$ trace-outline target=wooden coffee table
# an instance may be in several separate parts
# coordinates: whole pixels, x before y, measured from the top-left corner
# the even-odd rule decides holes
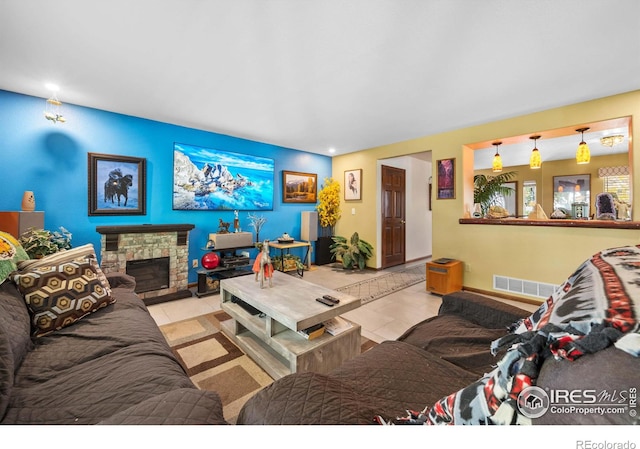
[[[350,328],[335,336],[325,333],[316,339],[308,340],[297,332],[330,319],[360,306],[360,299],[275,271],[273,278],[273,287],[261,288],[253,275],[221,280],[220,288],[221,308],[234,319],[222,321],[222,331],[271,376],[276,379],[295,372],[312,371],[322,373],[327,373],[360,353],[361,326],[352,322]],[[340,304],[330,307],[314,300],[326,293],[340,300]],[[262,313],[254,315],[233,300],[238,298]]]

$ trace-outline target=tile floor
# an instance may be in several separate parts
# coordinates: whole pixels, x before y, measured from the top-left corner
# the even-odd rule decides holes
[[[397,338],[412,325],[437,314],[441,301],[440,297],[427,292],[424,281],[415,285],[368,303],[342,316],[361,325],[362,329],[362,336],[379,343],[385,340],[392,340]],[[148,306],[149,311],[159,326],[220,310],[220,298],[218,294],[199,298],[195,296],[184,299]],[[348,272],[332,264],[320,266],[312,266],[312,270],[304,273],[304,280],[331,288],[337,288],[406,267],[425,263],[429,258],[385,270],[368,270]],[[503,300],[526,310],[536,310],[536,306],[528,304]]]

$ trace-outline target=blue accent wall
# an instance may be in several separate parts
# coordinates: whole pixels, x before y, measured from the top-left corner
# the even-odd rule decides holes
[[[99,256],[101,235],[96,232],[96,226],[190,223],[196,225],[189,237],[189,259],[200,259],[209,233],[217,231],[219,219],[233,223],[233,211],[180,211],[172,209],[173,149],[174,142],[187,143],[204,147],[272,158],[275,162],[274,211],[253,212],[268,219],[261,231],[260,238],[275,239],[285,231],[295,238],[300,238],[301,211],[315,210],[315,204],[291,204],[282,202],[282,170],[317,174],[320,187],[331,174],[331,157],[210,132],[79,106],[63,104],[63,113],[67,120],[65,124],[54,124],[43,117],[45,99],[0,90],[0,152],[2,156],[2,193],[0,197],[0,211],[17,211],[21,209],[22,194],[26,190],[34,191],[37,211],[45,211],[45,228],[55,230],[62,225],[73,234],[72,245],[77,246],[92,242]],[[99,153],[146,158],[147,172],[147,215],[88,216],[88,153]],[[248,212],[239,212],[242,231],[251,231],[247,217]],[[197,282],[197,271],[190,267],[189,283]]]

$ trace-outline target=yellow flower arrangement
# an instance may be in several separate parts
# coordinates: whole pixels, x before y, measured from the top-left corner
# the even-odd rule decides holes
[[[330,177],[324,179],[325,183],[318,194],[319,203],[316,207],[319,216],[320,224],[323,230],[323,234],[328,233],[330,237],[333,233],[333,228],[341,216],[340,203],[340,185],[337,181]]]

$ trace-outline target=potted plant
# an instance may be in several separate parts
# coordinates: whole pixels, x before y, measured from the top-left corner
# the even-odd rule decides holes
[[[38,259],[50,254],[63,250],[70,249],[71,245],[72,234],[68,230],[61,226],[59,231],[53,231],[42,229],[30,228],[20,236],[20,243],[28,255],[32,259]]]
[[[474,203],[481,205],[482,212],[482,216],[486,216],[491,206],[496,205],[495,203],[496,199],[502,196],[508,196],[513,193],[513,189],[502,185],[514,178],[518,173],[514,171],[509,172],[505,172],[495,176],[487,176],[483,174],[478,174],[474,176]]]
[[[331,262],[331,256],[330,249],[335,225],[341,216],[340,203],[340,184],[330,176],[324,179],[324,184],[318,195],[319,203],[316,207],[321,228],[321,234],[316,243],[316,250],[315,263],[318,265],[323,265]]]
[[[355,231],[349,240],[344,237],[338,236],[332,237],[333,243],[331,247],[332,258],[336,259],[338,256],[341,260],[342,264],[345,269],[352,269],[357,266],[360,269],[364,269],[366,265],[366,261],[373,255],[373,246],[364,240],[360,239],[358,233]]]

